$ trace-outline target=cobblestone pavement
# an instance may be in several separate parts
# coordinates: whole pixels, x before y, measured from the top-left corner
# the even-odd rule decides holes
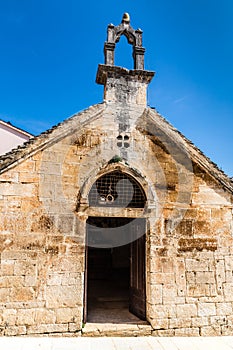
[[[88,337],[78,338],[28,338],[24,337],[0,338],[0,349],[3,350],[80,350],[136,350],[233,350],[233,336],[231,337],[121,337],[104,337],[92,338]]]

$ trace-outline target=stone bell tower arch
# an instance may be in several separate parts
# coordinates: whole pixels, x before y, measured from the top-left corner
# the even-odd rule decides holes
[[[144,69],[144,57],[145,49],[142,45],[142,30],[140,29],[135,30],[131,27],[129,14],[125,13],[120,24],[116,26],[109,24],[107,31],[107,40],[104,45],[105,64],[99,64],[96,78],[96,82],[99,84],[104,85],[104,101],[108,103],[122,104],[122,103],[128,106],[135,106],[147,107],[147,88],[155,73],[152,71],[148,71]],[[134,69],[130,70],[123,67],[115,66],[114,61],[116,44],[120,39],[122,35],[126,37],[129,44],[133,46],[133,51]]]
[[[131,27],[130,22],[130,17],[128,13],[124,13],[121,24],[117,26],[110,24],[108,25],[107,34],[107,40],[105,43],[104,48],[105,60],[105,64],[110,66],[114,66],[114,56],[116,43],[119,42],[121,36],[124,35],[127,39],[129,44],[133,45],[133,50],[134,70],[144,70],[144,58],[145,48],[142,47],[142,33],[143,33],[141,29],[137,29],[135,30]]]

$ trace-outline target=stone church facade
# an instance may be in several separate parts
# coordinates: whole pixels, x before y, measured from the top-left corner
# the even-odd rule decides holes
[[[128,284],[128,309],[139,318],[146,320],[151,327],[152,334],[161,336],[174,335],[181,336],[230,335],[233,331],[233,182],[197,148],[153,109],[147,106],[147,87],[155,73],[144,69],[144,49],[142,45],[142,31],[132,29],[129,20],[129,15],[125,14],[119,26],[109,25],[105,50],[105,64],[99,65],[96,82],[104,86],[104,101],[72,116],[64,122],[34,138],[24,145],[0,158],[0,256],[1,260],[0,289],[0,331],[2,335],[80,334],[84,323],[88,322],[91,291],[89,287],[92,277],[99,286],[118,268],[117,286],[121,287],[121,275]],[[114,65],[114,49],[122,34],[133,47],[134,70],[128,70]]]

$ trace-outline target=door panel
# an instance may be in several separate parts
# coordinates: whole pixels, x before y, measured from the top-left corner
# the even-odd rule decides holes
[[[88,285],[88,247],[86,244],[85,253],[85,263],[84,280],[84,296],[83,313],[83,323],[86,323],[87,321],[87,303]]]
[[[146,300],[145,277],[145,219],[137,219],[132,226],[132,234],[139,238],[131,243],[130,256],[130,284],[129,307],[130,311],[141,319],[146,319]]]

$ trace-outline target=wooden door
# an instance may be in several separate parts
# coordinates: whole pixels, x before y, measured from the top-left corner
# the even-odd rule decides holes
[[[87,321],[87,306],[88,288],[88,247],[86,244],[85,253],[85,263],[84,280],[84,296],[83,313],[83,323],[86,323]]]
[[[146,230],[145,219],[136,219],[134,224],[132,226],[132,235],[139,238],[135,240],[131,243],[130,252],[130,284],[129,307],[129,311],[131,312],[141,319],[146,319],[146,302],[145,269],[145,232]]]

